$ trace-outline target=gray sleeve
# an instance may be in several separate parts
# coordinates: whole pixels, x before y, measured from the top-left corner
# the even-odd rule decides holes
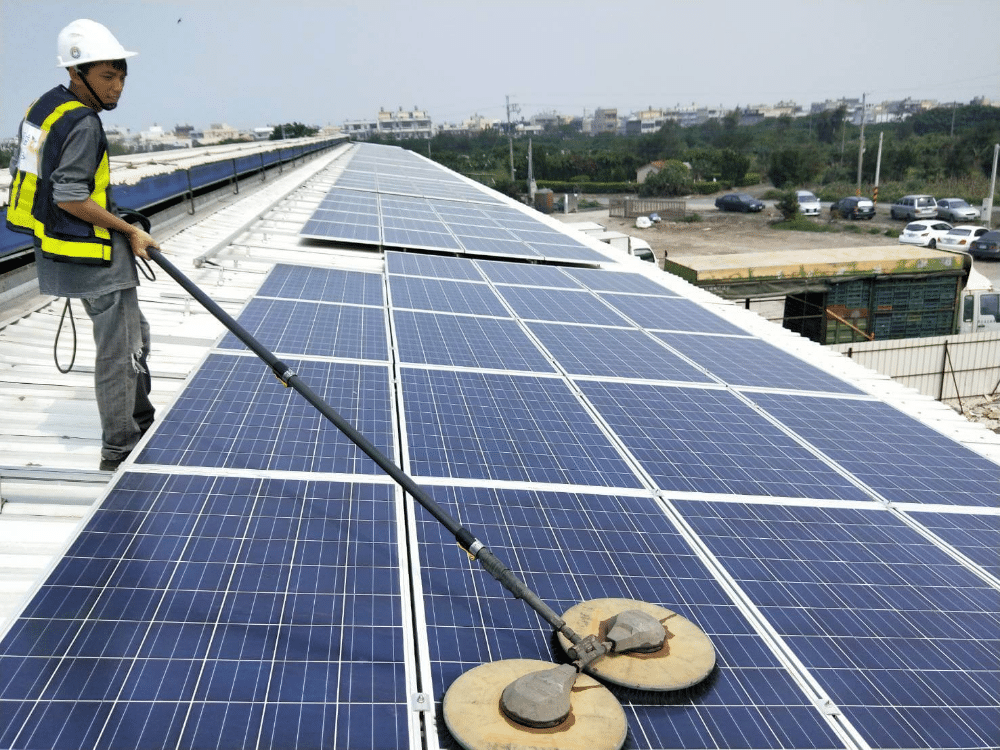
[[[14,141],[11,158],[9,165],[9,172],[12,178],[16,177],[17,171],[17,167],[19,160],[19,148],[20,146],[23,121],[18,128],[17,136]]]
[[[53,187],[53,198],[56,203],[87,200],[92,191],[91,184],[97,168],[98,154],[98,145],[100,141],[100,123],[96,117],[85,117],[75,125],[68,135],[64,144],[59,164],[51,175]]]

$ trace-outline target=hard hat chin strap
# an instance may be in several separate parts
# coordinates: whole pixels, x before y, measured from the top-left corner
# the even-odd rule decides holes
[[[109,111],[114,110],[117,106],[117,102],[111,104],[107,104],[99,97],[86,78],[85,74],[77,67],[73,68],[77,73],[87,89],[94,99],[100,106],[102,110]]]

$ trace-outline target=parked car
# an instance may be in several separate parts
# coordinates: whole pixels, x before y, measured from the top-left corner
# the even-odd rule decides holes
[[[799,205],[799,211],[802,215],[809,216],[819,216],[821,207],[819,199],[812,192],[805,190],[797,190],[796,195]]]
[[[971,221],[975,221],[980,219],[980,211],[968,204],[965,200],[957,198],[946,198],[937,200],[937,218],[950,222]]]
[[[661,218],[659,214],[655,212],[649,214],[649,218],[651,222],[656,223],[660,222]]]
[[[898,238],[899,243],[927,247],[932,249],[936,248],[938,240],[953,228],[949,223],[936,220],[914,221],[908,224]]]
[[[991,230],[981,235],[970,243],[968,252],[975,258],[983,258],[1000,259],[1000,231],[996,230]]]
[[[745,212],[758,212],[764,209],[764,203],[746,193],[731,193],[716,198],[715,205],[719,210]]]
[[[972,225],[960,225],[954,227],[943,236],[938,239],[937,244],[937,249],[967,252],[969,248],[970,243],[982,235],[988,232],[988,228]]]
[[[865,197],[849,196],[839,200],[830,207],[831,217],[838,217],[850,219],[872,219],[875,214],[875,207],[873,201]]]
[[[637,216],[635,222],[636,228],[647,229],[652,227],[653,223],[648,216]]]
[[[937,203],[934,197],[929,195],[907,195],[894,202],[890,208],[890,215],[892,219],[903,219],[912,220],[937,218]]]

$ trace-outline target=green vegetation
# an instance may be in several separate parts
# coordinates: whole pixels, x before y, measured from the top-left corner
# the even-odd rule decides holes
[[[859,127],[847,122],[843,108],[802,118],[780,117],[749,126],[739,126],[740,112],[736,109],[722,119],[686,129],[671,121],[652,134],[631,136],[604,134],[588,137],[561,126],[532,137],[533,167],[536,184],[561,192],[625,192],[664,196],[712,193],[769,182],[779,189],[804,187],[812,190],[827,202],[857,192]],[[972,105],[930,110],[898,123],[866,124],[861,193],[872,196],[879,135],[884,136],[878,200],[882,205],[911,192],[961,197],[978,206],[987,195],[994,143],[1000,142],[1000,108]],[[486,131],[473,136],[439,135],[428,141],[381,140],[418,151],[456,171],[497,187],[497,175],[506,175],[510,192],[526,192],[528,138],[514,138],[515,181],[510,182],[510,145],[505,133]],[[667,163],[646,187],[636,184],[637,169],[656,160]]]
[[[318,128],[310,127],[298,122],[293,122],[276,125],[268,140],[279,140],[295,138],[306,137],[314,135],[318,132]]]

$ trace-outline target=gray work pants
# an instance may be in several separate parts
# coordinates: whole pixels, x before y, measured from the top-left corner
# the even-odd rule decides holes
[[[82,300],[85,309],[93,324],[93,333],[96,346],[95,373],[95,389],[102,430],[102,459],[117,460],[126,457],[152,423],[154,418],[154,408],[148,398],[151,382],[146,363],[150,348],[150,332],[148,323],[139,308],[136,288],[134,287],[92,298]]]

